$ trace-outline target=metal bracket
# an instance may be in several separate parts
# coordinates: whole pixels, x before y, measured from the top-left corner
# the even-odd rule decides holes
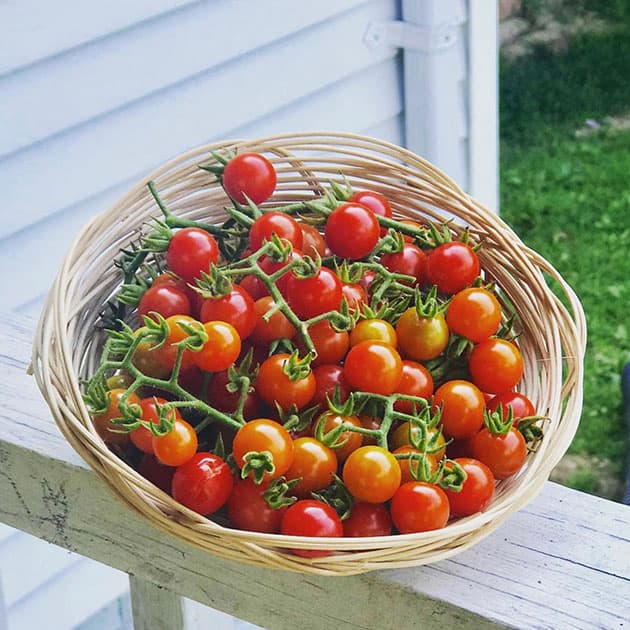
[[[426,52],[440,51],[452,47],[457,41],[459,23],[442,24],[436,27],[425,27],[402,21],[375,21],[369,23],[363,38],[364,42],[368,48],[375,49],[390,47]]]

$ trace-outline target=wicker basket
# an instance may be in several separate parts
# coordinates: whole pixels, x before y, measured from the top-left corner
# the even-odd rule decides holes
[[[583,310],[574,293],[546,260],[525,246],[502,220],[471,198],[435,167],[408,151],[382,141],[341,133],[284,134],[254,141],[230,141],[201,147],[174,159],[142,180],[108,211],[96,217],[84,228],[67,254],[47,300],[34,343],[33,365],[38,384],[60,429],[71,444],[121,499],[163,530],[222,557],[258,565],[308,573],[340,575],[423,564],[452,556],[483,538],[536,495],[571,442],[578,424],[582,398],[582,374],[586,332]],[[262,152],[272,160],[278,172],[278,187],[270,203],[274,205],[308,199],[322,192],[321,182],[342,181],[341,172],[356,189],[369,188],[386,194],[397,217],[428,217],[436,222],[455,216],[454,230],[468,225],[473,238],[484,241],[478,257],[489,278],[497,281],[522,317],[521,346],[526,369],[521,386],[541,414],[548,416],[543,442],[516,476],[498,484],[494,501],[485,512],[450,523],[445,529],[423,533],[370,538],[314,539],[253,533],[225,528],[181,506],[116,457],[96,433],[82,398],[80,382],[95,371],[102,339],[95,331],[101,309],[120,281],[112,261],[149,218],[160,214],[145,184],[151,178],[168,208],[180,216],[217,223],[224,221],[225,192],[197,165],[208,161],[211,152],[229,148]],[[334,555],[306,560],[286,552],[288,548],[335,549]],[[548,280],[555,282],[563,292],[571,313],[550,290]]]

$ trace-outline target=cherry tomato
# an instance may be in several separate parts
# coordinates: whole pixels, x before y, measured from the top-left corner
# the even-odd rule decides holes
[[[203,300],[200,312],[200,322],[219,321],[226,322],[235,328],[242,340],[248,337],[254,329],[257,319],[254,307],[254,301],[247,291],[238,285],[234,285],[228,294],[224,296],[207,298]]]
[[[467,476],[460,492],[445,490],[450,504],[451,515],[455,517],[464,517],[485,510],[490,503],[494,494],[495,482],[491,471],[484,463],[472,458],[455,458],[455,462],[462,466]]]
[[[412,285],[422,283],[424,280],[425,272],[426,256],[424,252],[414,244],[409,243],[405,243],[401,252],[383,255],[380,260],[381,264],[391,272],[403,274],[411,276],[415,278],[415,282],[405,282]]]
[[[354,260],[363,258],[370,254],[378,242],[380,231],[379,223],[373,211],[363,205],[349,202],[338,207],[329,215],[325,229],[325,236],[327,244],[335,255]]]
[[[417,425],[404,422],[398,426],[392,434],[389,440],[390,446],[392,450],[401,448],[412,444],[411,435],[420,438],[420,429]],[[428,440],[433,448],[439,448],[428,455],[434,458],[436,462],[443,458],[445,454],[446,444],[446,440],[438,427],[427,427]]]
[[[143,323],[143,317],[149,315],[154,311],[166,318],[172,315],[190,315],[191,311],[190,301],[185,293],[172,285],[164,284],[150,287],[143,295],[138,305],[138,320]]]
[[[390,205],[385,196],[379,193],[371,191],[357,191],[350,197],[349,201],[363,205],[369,208],[376,215],[388,218],[392,218],[392,210]],[[387,233],[387,228],[381,227],[380,230],[380,234],[383,235]]]
[[[208,403],[220,411],[231,414],[236,411],[240,397],[240,391],[232,392],[228,391],[227,386],[230,381],[227,370],[216,372],[213,376],[208,387],[207,395]],[[257,394],[252,389],[246,394],[243,410],[243,416],[247,421],[259,416],[261,403]]]
[[[384,395],[388,395],[394,392],[398,386],[402,377],[402,364],[399,353],[392,347],[377,341],[366,340],[351,348],[346,357],[344,368],[344,373],[348,382],[355,389]]]
[[[286,296],[288,304],[298,317],[302,319],[308,319],[326,312],[338,310],[340,306],[342,297],[342,288],[340,280],[334,272],[322,266],[313,277],[302,279],[291,274],[286,285]]]
[[[151,422],[155,424],[159,424],[159,420],[156,407],[164,404],[168,402],[166,399],[158,397],[143,398],[140,402],[142,413],[141,419],[146,422]],[[148,429],[141,426],[130,433],[130,438],[133,444],[140,450],[145,453],[153,454],[153,433]],[[167,415],[170,420],[173,421],[178,417],[182,418],[176,408],[170,410]]]
[[[504,419],[508,412],[508,408],[512,409],[513,422],[513,426],[517,426],[520,419],[522,418],[536,416],[536,411],[534,405],[527,397],[520,393],[516,392],[506,392],[493,396],[486,404],[488,411],[496,412],[500,404],[502,407]]]
[[[211,264],[217,263],[219,256],[219,249],[216,241],[212,235],[202,229],[191,227],[181,229],[175,232],[169,244],[166,254],[167,263],[170,269],[188,283],[193,284],[195,279],[201,277],[201,272],[208,272]]]
[[[287,479],[301,479],[291,490],[292,494],[302,498],[310,496],[310,493],[327,487],[333,480],[332,475],[337,471],[337,457],[331,449],[312,437],[300,437],[294,441],[294,455],[292,464],[286,474]]]
[[[304,254],[314,259],[318,256],[322,258],[326,256],[326,243],[321,233],[313,226],[300,223],[300,227],[303,234],[303,241],[302,250]]]
[[[464,380],[452,380],[446,382],[435,391],[433,399],[434,408],[442,406],[442,414],[441,419],[444,436],[458,439],[473,436],[483,425],[483,416],[485,405],[483,394],[474,384]]]
[[[368,301],[365,289],[359,283],[342,283],[342,297],[345,298],[350,312],[360,311],[363,305]]]
[[[406,360],[402,360],[402,377],[396,389],[396,393],[428,399],[432,396],[434,384],[431,373],[421,364],[414,361]],[[394,405],[394,409],[401,412],[409,414],[413,413],[414,404],[410,401],[406,400],[398,400]]]
[[[312,371],[305,377],[292,380],[284,371],[284,367],[290,358],[289,354],[281,353],[269,357],[260,367],[255,384],[256,391],[265,402],[273,407],[277,403],[282,409],[287,410],[294,404],[299,410],[310,402],[315,392],[316,384]]]
[[[209,321],[203,325],[209,338],[200,351],[196,352],[193,356],[195,364],[201,369],[210,372],[216,372],[224,370],[231,366],[238,357],[241,350],[241,340],[235,328],[229,324],[222,321]]]
[[[375,281],[379,276],[375,271],[369,269],[364,271],[360,280],[359,281],[360,286],[365,290],[366,296],[369,296],[371,291],[372,286]]]
[[[304,257],[301,251],[294,248],[284,262],[275,261],[266,256],[262,256],[258,261],[258,265],[263,271],[269,275],[272,275],[286,267],[295,260],[300,260]],[[282,295],[286,295],[287,291],[287,285],[289,280],[293,275],[289,270],[275,280],[275,283]],[[263,286],[263,295],[268,295],[269,293],[266,286],[259,280]]]
[[[362,446],[363,440],[363,434],[349,430],[341,433],[339,437],[339,442],[342,442],[341,446],[334,449],[338,461],[342,462],[346,460],[350,454]],[[341,425],[351,425],[357,427],[362,427],[360,420],[355,415],[341,415],[334,412],[330,411],[323,414],[323,431],[327,433]]]
[[[353,329],[350,335],[350,345],[354,346],[363,341],[370,340],[379,341],[390,346],[395,348],[397,345],[397,336],[394,327],[388,322],[382,319],[365,319],[358,322]]]
[[[243,204],[247,203],[246,196],[256,204],[260,204],[270,198],[275,189],[277,180],[275,169],[270,161],[261,154],[250,152],[244,152],[231,159],[225,167],[222,178],[223,187],[228,195],[237,202]]]
[[[153,447],[153,451],[156,457],[162,464],[170,466],[180,466],[190,460],[197,451],[198,441],[197,435],[193,427],[187,422],[180,418],[176,418],[171,431],[163,436],[152,436]]]
[[[391,516],[394,524],[401,534],[435,530],[445,527],[448,521],[450,512],[449,501],[444,491],[439,487],[433,484],[416,481],[411,481],[401,485],[392,498],[391,507]]]
[[[323,503],[312,500],[301,500],[290,506],[283,516],[281,524],[281,534],[292,536],[323,537],[340,537],[344,534],[341,520],[333,508]],[[309,558],[322,557],[330,555],[335,552],[326,550],[292,549],[292,553],[299,556]]]
[[[290,434],[277,422],[271,419],[260,418],[248,422],[240,428],[234,439],[233,446],[233,453],[234,459],[239,468],[243,468],[245,461],[244,456],[250,452],[268,452],[271,456],[274,467],[273,472],[266,471],[264,477],[267,481],[285,474],[291,465],[293,460],[294,446]]]
[[[252,298],[255,301],[268,295],[268,291],[263,281],[254,275],[248,275],[243,277],[239,284],[239,286],[249,294]]]
[[[516,429],[512,428],[505,434],[493,434],[485,427],[471,438],[471,452],[472,456],[487,465],[490,469],[495,479],[504,479],[514,474],[524,466],[527,456],[527,446],[523,435]]]
[[[303,242],[303,234],[300,225],[290,215],[280,212],[267,212],[255,220],[250,229],[249,238],[250,246],[253,251],[260,249],[265,241],[270,241],[274,234],[278,237],[288,242],[296,249],[301,250]]]
[[[425,269],[426,281],[430,284],[436,285],[440,293],[454,294],[468,286],[480,275],[480,264],[477,256],[473,249],[465,243],[458,241],[452,241],[440,245],[430,252],[427,257]]]
[[[251,339],[257,343],[268,343],[274,340],[285,338],[292,339],[295,335],[297,331],[283,313],[279,311],[274,312],[272,316],[267,320],[264,316],[275,307],[275,301],[269,296],[257,300],[254,305],[254,310],[256,317],[256,321],[254,329],[250,335]]]
[[[500,394],[511,390],[520,380],[523,374],[523,359],[517,346],[509,341],[497,338],[490,338],[476,345],[470,354],[468,365],[472,380],[481,390],[489,393]]]
[[[172,369],[174,365],[178,351],[177,344],[187,338],[190,335],[181,327],[184,325],[194,328],[202,328],[203,324],[188,316],[182,315],[177,315],[166,318],[166,324],[169,330],[165,343],[160,347],[153,350],[155,352],[157,360],[166,367]],[[186,349],[182,354],[181,368],[185,370],[191,368],[195,365],[194,353],[190,349]]]
[[[172,366],[165,365],[160,358],[160,354],[161,348],[155,348],[152,344],[145,340],[140,342],[136,348],[132,360],[133,365],[145,375],[154,378],[162,379],[168,377],[171,373]],[[133,334],[135,336],[148,329],[145,327],[141,327]]]
[[[200,452],[176,469],[172,483],[172,494],[174,499],[186,507],[198,513],[205,515],[214,513],[225,504],[232,491],[233,483],[232,475],[229,466],[220,456],[207,452]]]
[[[178,384],[190,393],[197,397],[203,397],[202,387],[204,383],[204,372],[195,366],[184,370],[180,370],[178,380]]]
[[[167,494],[171,493],[172,480],[176,469],[170,466],[166,466],[162,464],[152,455],[148,454],[144,454],[137,468],[139,474]]]
[[[361,425],[364,429],[375,430],[380,430],[382,422],[382,418],[375,416],[363,414],[359,416],[359,418]],[[377,437],[367,434],[363,434],[363,445],[377,445]]]
[[[116,388],[108,391],[107,395],[109,402],[107,409],[104,413],[93,416],[93,421],[94,427],[101,438],[108,444],[126,445],[129,442],[130,436],[128,432],[118,432],[122,429],[111,421],[122,416],[120,409],[120,401],[127,392],[127,390],[122,388]],[[127,396],[126,401],[127,405],[140,405],[140,399],[134,392]]]
[[[401,477],[401,470],[395,457],[387,450],[378,446],[364,446],[351,453],[344,465],[342,474],[344,483],[351,494],[360,501],[371,503],[382,503],[388,500],[393,496],[400,485]]]
[[[446,320],[450,330],[476,343],[483,341],[496,333],[500,325],[502,312],[499,302],[491,292],[481,287],[470,287],[460,291],[454,295],[449,304],[446,315]]]
[[[341,366],[332,364],[317,365],[313,370],[313,374],[315,378],[316,384],[315,394],[311,400],[311,405],[322,405],[327,407],[327,396],[332,402],[335,390],[337,388],[339,398],[339,402],[343,403],[347,400],[350,394],[351,390],[350,386],[345,377],[343,368]]]
[[[152,283],[151,288],[161,286],[171,286],[183,292],[187,293],[190,288],[183,279],[170,272],[165,272],[160,274],[154,279]]]
[[[345,537],[360,537],[387,536],[391,534],[392,528],[392,522],[388,509],[382,504],[374,504],[362,502],[355,502],[348,518],[343,523],[343,531]]]
[[[339,332],[335,331],[327,320],[323,320],[310,326],[308,331],[317,353],[317,357],[312,363],[313,367],[324,364],[332,364],[341,362],[345,356],[350,346],[350,338],[349,333],[345,331]],[[301,339],[296,344],[302,355],[306,354],[306,348]]]
[[[240,530],[254,531],[272,534],[279,533],[282,519],[287,507],[285,506],[275,509],[270,507],[264,497],[264,493],[268,489],[269,483],[255,484],[250,478],[237,480],[227,503],[228,515],[232,525]]]
[[[420,317],[415,308],[411,307],[402,314],[396,326],[399,346],[405,356],[418,361],[425,361],[439,356],[445,348],[449,340],[449,330],[444,316],[440,313],[428,318]]]

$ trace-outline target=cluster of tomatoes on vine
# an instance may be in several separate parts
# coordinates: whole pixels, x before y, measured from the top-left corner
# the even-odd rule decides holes
[[[453,241],[451,228],[394,219],[387,197],[377,191],[356,191],[337,183],[312,200],[261,209],[276,189],[276,171],[260,153],[220,156],[206,169],[216,174],[233,204],[222,227],[178,218],[165,207],[151,183],[150,188],[164,216],[136,248],[124,252],[118,263],[125,281],[112,309],[121,317],[126,306],[137,307],[135,321],[118,319],[109,331],[99,368],[85,387],[98,434],[144,475],[188,508],[241,529],[306,536],[368,536],[425,531],[445,527],[450,519],[483,511],[492,501],[496,482],[517,473],[526,461],[528,441],[540,437],[540,421],[531,402],[515,389],[523,374],[523,359],[493,285],[484,285],[478,256],[466,237]],[[293,553],[312,557],[329,552],[295,549]]]

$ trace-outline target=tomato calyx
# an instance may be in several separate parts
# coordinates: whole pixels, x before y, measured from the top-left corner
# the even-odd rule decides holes
[[[437,483],[442,489],[451,491],[456,493],[461,491],[464,483],[467,478],[467,474],[465,470],[457,461],[450,459],[440,461],[440,477]]]
[[[432,286],[428,292],[424,296],[418,288],[415,289],[414,302],[415,309],[418,316],[423,319],[429,319],[434,318],[436,315],[445,313],[447,307],[447,303],[442,303],[437,299],[437,286]]]
[[[288,410],[284,410],[276,401],[276,408],[279,419],[285,429],[290,432],[300,433],[310,427],[313,421],[319,412],[319,405],[313,406],[300,411],[294,404],[290,406]]]
[[[276,469],[273,456],[270,451],[250,451],[244,454],[243,459],[244,463],[241,469],[241,478],[251,477],[254,483],[258,484],[262,483],[266,476],[272,476]]]
[[[492,435],[504,435],[508,433],[514,424],[513,411],[509,405],[506,413],[504,413],[502,404],[500,404],[495,411],[490,411],[486,409],[484,412],[484,424]]]
[[[268,506],[273,509],[278,509],[294,504],[298,499],[294,496],[287,496],[287,493],[300,482],[300,478],[288,480],[283,476],[273,479],[263,494],[263,496]]]
[[[523,436],[530,449],[543,438],[544,434],[543,423],[549,420],[549,418],[545,416],[529,416],[520,419],[516,428]]]
[[[201,271],[201,277],[196,279],[196,284],[193,288],[202,298],[206,299],[226,297],[232,289],[233,285],[232,281],[229,276],[222,272],[219,266],[212,264],[207,272]]]
[[[297,381],[306,378],[311,372],[311,364],[314,357],[312,353],[307,353],[304,357],[300,358],[298,350],[294,350],[289,357],[283,364],[282,370],[287,377],[292,381]]]
[[[325,488],[316,492],[312,492],[311,495],[315,500],[322,502],[334,509],[342,521],[349,517],[354,504],[354,498],[342,480],[337,474],[332,474],[333,480],[331,484]]]

